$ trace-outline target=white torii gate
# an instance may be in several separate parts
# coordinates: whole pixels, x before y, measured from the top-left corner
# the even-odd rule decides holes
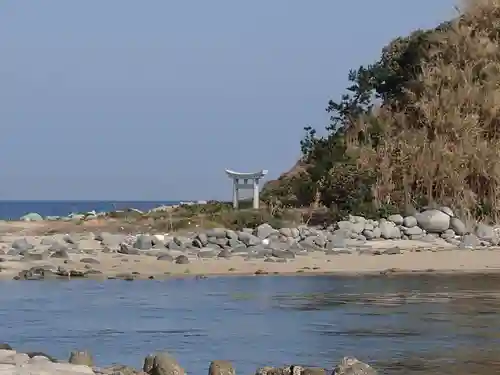
[[[233,208],[237,209],[239,205],[239,189],[253,189],[253,208],[258,210],[259,206],[259,185],[260,179],[264,177],[268,172],[267,170],[262,170],[258,172],[252,173],[241,173],[226,169],[225,171],[228,176],[233,180]],[[242,184],[239,180],[243,180]]]

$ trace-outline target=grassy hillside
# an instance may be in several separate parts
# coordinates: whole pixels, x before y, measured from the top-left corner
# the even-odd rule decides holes
[[[263,196],[268,200],[283,200],[290,204],[305,206],[318,202],[341,213],[388,212],[436,204],[447,204],[465,216],[496,220],[500,213],[500,130],[499,123],[500,95],[500,0],[471,0],[464,3],[460,14],[454,19],[431,30],[417,30],[408,36],[395,38],[382,51],[378,61],[349,73],[351,85],[340,101],[328,103],[327,110],[332,114],[327,136],[318,137],[314,129],[306,128],[306,135],[301,143],[303,158],[301,171],[284,175],[280,180],[267,184]]]

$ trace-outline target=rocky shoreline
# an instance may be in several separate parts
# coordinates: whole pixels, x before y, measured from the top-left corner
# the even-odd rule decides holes
[[[326,228],[302,226],[276,229],[267,223],[254,228],[243,228],[239,231],[222,228],[216,228],[180,234],[141,233],[137,234],[87,232],[33,236],[24,235],[22,230],[0,236],[0,279],[24,280],[63,279],[153,279],[184,276],[274,274],[366,273],[423,272],[485,272],[500,270],[500,261],[497,253],[500,249],[500,228],[480,223],[470,229],[446,207],[438,209],[429,209],[411,216],[394,215],[378,220],[370,220],[360,216],[352,216]]]
[[[6,344],[0,344],[0,375],[133,375],[186,375],[185,371],[177,361],[167,352],[160,352],[148,355],[144,359],[142,369],[137,369],[129,366],[113,365],[106,367],[95,367],[91,354],[86,351],[77,351],[71,352],[68,361],[60,361],[48,355],[38,352],[24,353],[18,352]],[[307,367],[299,365],[289,365],[281,367],[266,366],[257,369],[254,375],[376,375],[376,371],[370,366],[352,357],[345,357],[331,370],[319,367]],[[226,360],[213,360],[208,367],[208,375],[235,375],[236,371],[231,362]]]

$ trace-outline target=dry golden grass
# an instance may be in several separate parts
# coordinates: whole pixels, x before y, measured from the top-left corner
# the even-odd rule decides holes
[[[383,141],[376,149],[370,145],[351,145],[358,155],[360,167],[377,171],[378,180],[373,192],[377,203],[410,204],[419,205],[423,200],[427,203],[437,202],[452,206],[465,217],[488,216],[492,221],[500,217],[500,13],[500,0],[471,0],[464,3],[461,17],[453,21],[450,29],[435,35],[435,48],[428,51],[428,58],[415,85],[408,85],[415,88],[406,92],[411,104],[400,112],[395,113],[380,107],[376,115],[385,125]]]

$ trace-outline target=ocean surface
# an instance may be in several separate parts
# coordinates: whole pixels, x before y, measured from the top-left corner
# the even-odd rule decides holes
[[[5,201],[0,200],[0,220],[11,220],[18,219],[22,216],[28,213],[35,212],[43,216],[66,216],[71,213],[89,212],[93,210],[97,212],[106,212],[129,208],[135,208],[141,210],[148,210],[163,205],[177,204],[180,201],[35,201]]]
[[[493,276],[427,276],[361,277],[356,278],[327,276],[309,277],[242,277],[129,282],[117,280],[101,282],[87,280],[77,281],[9,281],[0,283],[0,339],[23,351],[41,351],[66,360],[71,349],[90,349],[99,365],[117,363],[141,366],[144,357],[150,352],[163,349],[170,351],[190,374],[206,374],[209,362],[214,359],[232,360],[238,374],[252,374],[257,367],[264,365],[302,364],[332,367],[345,355],[353,355],[388,374],[495,374],[500,372],[500,278]]]

